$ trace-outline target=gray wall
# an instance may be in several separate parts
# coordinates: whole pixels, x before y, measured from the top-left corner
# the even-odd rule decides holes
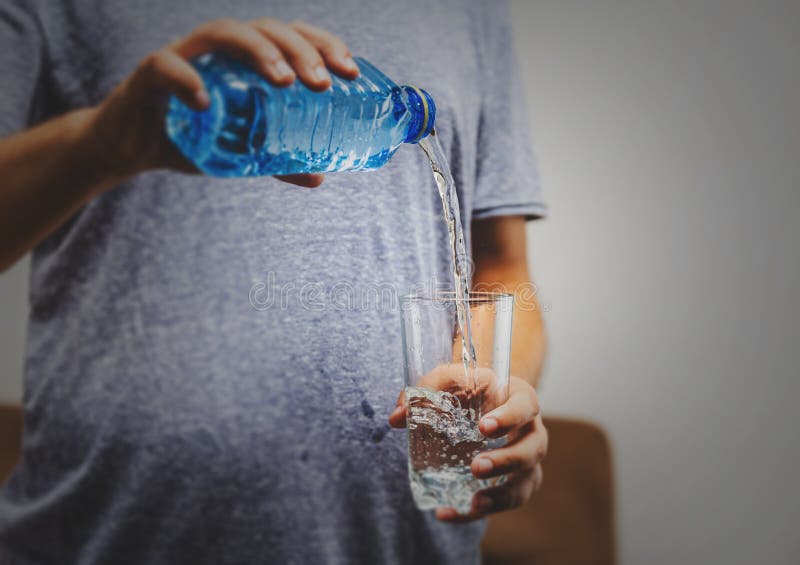
[[[797,305],[800,189],[800,2],[558,0],[512,3],[538,157],[553,217],[530,228],[531,258],[542,298],[552,304],[548,316],[553,349],[542,389],[543,406],[551,412],[589,417],[607,426],[615,446],[619,494],[622,556],[624,564],[797,563],[800,543],[796,530],[800,515],[797,479],[800,474],[795,403],[800,394],[800,312]]]
[[[587,417],[603,424],[611,433],[616,455],[622,559],[625,564],[795,563],[800,546],[795,530],[800,517],[800,500],[795,485],[800,469],[793,411],[800,380],[798,308],[794,296],[800,277],[797,254],[800,232],[794,217],[800,210],[800,81],[798,77],[800,12],[797,2],[559,0],[555,2],[512,2],[537,152],[553,217],[530,227],[531,261],[545,301],[552,348],[541,396],[547,412]],[[0,278],[0,399],[19,399],[27,266],[22,264]]]
[[[7,272],[0,274],[0,402],[7,401],[18,401],[22,394],[22,387],[21,378],[25,339],[27,308],[28,259],[24,259]]]

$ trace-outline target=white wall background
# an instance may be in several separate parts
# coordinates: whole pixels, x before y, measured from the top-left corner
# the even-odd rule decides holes
[[[514,21],[539,161],[552,214],[549,220],[530,227],[531,259],[543,299],[552,305],[547,317],[553,346],[541,397],[549,412],[588,417],[606,426],[615,446],[622,560],[624,564],[798,563],[800,500],[796,485],[800,470],[794,401],[800,397],[800,317],[794,291],[800,286],[800,224],[795,217],[800,211],[800,3],[793,1],[713,1],[570,0],[513,2]],[[20,399],[27,261],[0,277],[0,400]]]

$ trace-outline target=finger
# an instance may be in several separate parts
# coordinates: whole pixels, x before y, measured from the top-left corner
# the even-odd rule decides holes
[[[321,29],[306,22],[298,20],[289,25],[313,45],[321,55],[329,69],[346,79],[355,79],[359,74],[359,70],[347,45],[338,37],[325,30]]]
[[[203,110],[209,105],[209,99],[199,73],[185,60],[169,50],[162,50],[152,53],[143,59],[133,77],[131,87],[141,95],[161,95],[165,93],[174,94],[185,104],[195,110]]]
[[[479,478],[488,478],[525,470],[531,470],[545,458],[547,451],[547,433],[543,425],[538,427],[532,422],[524,427],[529,428],[528,432],[512,443],[500,448],[484,452],[475,457],[470,465],[473,475]]]
[[[211,51],[220,50],[249,64],[274,84],[284,86],[294,81],[295,75],[278,46],[249,25],[230,19],[221,19],[204,24],[188,36],[171,45],[169,49],[184,58],[190,58]]]
[[[448,507],[438,508],[435,514],[437,519],[444,522],[455,523],[466,523],[483,518],[484,515],[470,512],[468,515],[460,515],[454,508]]]
[[[406,424],[405,392],[402,390],[398,397],[394,411],[389,415],[389,422],[392,427],[397,428],[404,428]]]
[[[288,183],[307,188],[315,188],[321,185],[324,179],[324,174],[316,173],[311,174],[276,175],[275,178]]]
[[[540,410],[537,396],[533,387],[525,381],[516,377],[510,377],[509,397],[507,401],[481,418],[479,425],[480,430],[483,435],[493,438],[502,437],[515,428],[532,420],[539,414]]]
[[[537,487],[537,478],[538,472],[536,468],[511,475],[508,481],[501,485],[483,490],[476,494],[473,500],[473,508],[483,515],[512,509],[523,505],[531,496]]]
[[[474,495],[470,511],[466,514],[459,514],[454,508],[439,508],[436,512],[437,519],[451,523],[465,523],[484,518],[491,513],[510,509],[521,505],[529,498],[534,491],[535,472],[530,472],[513,474],[503,485],[482,490]]]
[[[322,91],[331,86],[331,79],[324,62],[319,52],[311,43],[295,30],[282,22],[268,18],[264,18],[252,22],[254,29],[278,46],[303,83],[311,89],[317,91]]]

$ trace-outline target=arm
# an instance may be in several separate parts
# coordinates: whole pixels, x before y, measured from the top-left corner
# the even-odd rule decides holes
[[[94,196],[113,185],[118,179],[103,168],[96,157],[98,153],[88,133],[92,110],[82,110],[73,112],[16,135],[0,140],[0,213],[0,271],[6,269],[54,230]]]
[[[163,126],[164,102],[171,93],[194,109],[201,110],[208,106],[209,99],[200,77],[188,60],[202,53],[219,50],[246,60],[266,78],[278,86],[287,86],[298,78],[312,90],[324,90],[332,84],[326,67],[345,78],[355,78],[359,71],[345,44],[335,36],[303,22],[288,24],[266,18],[247,23],[230,20],[220,20],[203,25],[187,36],[147,56],[132,74],[97,107],[77,110],[36,127],[0,140],[0,271],[7,269],[90,200],[127,178],[146,170],[165,168],[187,171],[193,170],[166,138]],[[280,179],[311,188],[322,183],[322,175],[292,175]]]
[[[473,275],[473,291],[507,292],[515,294],[515,303],[512,339],[511,374],[524,379],[535,387],[538,383],[546,351],[546,340],[542,318],[528,269],[524,217],[509,216],[474,221],[472,225],[473,257],[475,268]]]

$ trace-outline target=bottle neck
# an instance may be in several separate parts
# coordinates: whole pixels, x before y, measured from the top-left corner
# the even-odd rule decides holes
[[[416,143],[430,134],[433,129],[436,115],[436,108],[432,97],[424,90],[411,85],[407,85],[400,88],[405,108],[410,115],[410,120],[408,126],[406,137],[404,139],[404,143]]]

